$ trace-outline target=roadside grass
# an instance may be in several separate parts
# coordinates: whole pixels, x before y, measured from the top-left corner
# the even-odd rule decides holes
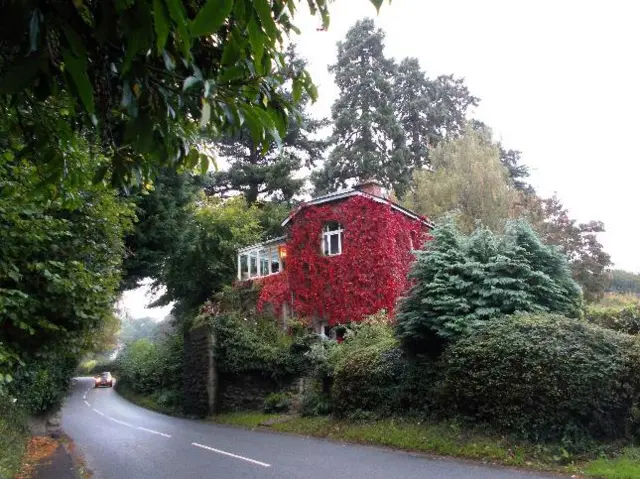
[[[249,412],[245,411],[243,412],[231,412],[210,417],[209,420],[218,424],[230,425],[235,426],[249,428],[253,429],[258,427],[263,423],[278,417],[280,416],[276,414],[269,414],[258,412]]]
[[[629,447],[624,449],[618,457],[610,458],[603,458],[595,460],[587,464],[584,469],[585,473],[590,477],[594,477],[608,479],[635,479],[640,478],[640,448],[636,447]]]
[[[627,448],[617,457],[596,459],[601,452],[595,444],[593,450],[580,455],[571,454],[559,445],[529,443],[480,429],[467,429],[454,422],[420,422],[407,419],[390,419],[359,421],[340,420],[329,416],[317,417],[281,416],[248,411],[221,414],[209,419],[216,423],[324,438],[360,444],[383,446],[449,457],[468,459],[512,467],[575,475],[579,477],[589,477],[607,479],[640,479],[640,448]],[[620,447],[608,444],[604,449],[621,451]]]
[[[0,456],[0,478],[12,478],[16,474],[20,467],[26,448],[30,436],[25,425],[11,417],[0,417]]]

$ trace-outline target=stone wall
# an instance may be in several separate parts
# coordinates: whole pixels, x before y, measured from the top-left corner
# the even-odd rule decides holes
[[[301,386],[301,382],[299,378],[292,378],[280,381],[265,378],[259,375],[246,374],[244,375],[220,375],[218,385],[219,385],[217,410],[221,412],[228,411],[251,410],[259,410],[263,407],[265,398],[271,393],[284,392],[299,393]]]
[[[211,383],[215,381],[215,377],[212,378],[212,356],[213,349],[210,326],[206,325],[200,325],[186,332],[184,339],[184,369],[183,373],[184,409],[186,414],[202,417],[212,413],[215,406],[215,389]]]

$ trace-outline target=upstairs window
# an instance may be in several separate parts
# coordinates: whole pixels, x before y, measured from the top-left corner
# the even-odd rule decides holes
[[[332,256],[341,254],[343,249],[343,226],[336,222],[329,222],[323,227],[322,246],[322,251],[325,256]]]

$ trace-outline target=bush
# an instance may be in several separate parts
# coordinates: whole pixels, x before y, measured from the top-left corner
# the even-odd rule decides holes
[[[425,410],[429,395],[424,392],[430,385],[431,379],[423,365],[408,360],[395,339],[392,328],[384,315],[379,314],[359,324],[354,325],[347,333],[344,341],[335,353],[334,381],[332,390],[333,410],[338,415],[361,415],[363,411],[383,416],[420,409]]]
[[[16,405],[28,414],[38,415],[60,406],[70,386],[70,380],[77,364],[77,355],[72,352],[50,350],[36,355],[23,357],[23,362],[14,372],[13,381],[6,385],[6,392],[8,396],[16,399]]]
[[[280,413],[287,412],[291,409],[292,402],[288,395],[284,393],[270,393],[265,399],[263,409],[264,413]]]
[[[640,333],[640,301],[637,300],[620,306],[614,306],[592,305],[587,308],[586,319],[592,323],[602,327],[629,334],[636,335]]]
[[[528,316],[522,315],[479,326],[471,335],[458,341],[450,347],[443,357],[444,378],[439,398],[445,406],[475,421],[487,422],[536,440],[561,439],[574,443],[585,438],[617,438],[629,436],[636,428],[635,418],[640,381],[640,354],[637,342],[632,337],[578,321],[551,315]]]
[[[306,369],[308,362],[305,358],[305,353],[310,349],[305,337],[293,337],[287,334],[273,320],[265,318],[253,319],[242,318],[237,314],[230,313],[214,316],[212,322],[215,339],[215,355],[219,371],[224,374],[253,374],[257,373],[265,377],[277,380],[301,375]]]
[[[313,388],[304,391],[301,402],[300,411],[301,416],[307,417],[322,416],[330,414],[332,411],[332,404],[330,399],[327,395],[320,392]]]
[[[401,303],[397,317],[397,334],[407,351],[417,354],[426,354],[437,357],[447,343],[465,335],[476,326],[516,312],[548,312],[577,317],[581,315],[582,299],[581,290],[572,278],[566,259],[558,250],[545,244],[525,221],[513,221],[507,224],[504,235],[498,235],[481,226],[469,236],[463,235],[452,221],[446,221],[433,230],[434,240],[427,243],[426,250],[419,252],[411,273],[413,285],[406,299]]]
[[[119,375],[118,379],[123,382],[135,392],[141,394],[157,394],[160,390],[172,397],[171,402],[178,401],[174,398],[182,388],[183,340],[182,335],[177,332],[172,332],[159,342],[153,342],[147,339],[140,339],[126,345],[116,362],[114,366]]]

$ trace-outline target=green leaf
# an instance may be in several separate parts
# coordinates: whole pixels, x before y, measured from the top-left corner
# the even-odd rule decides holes
[[[240,54],[240,50],[237,43],[233,41],[229,41],[231,42],[227,42],[222,55],[221,64],[226,66],[235,64],[239,58]]]
[[[171,18],[177,27],[183,54],[189,58],[190,39],[186,14],[182,0],[165,0]]]
[[[201,176],[205,176],[208,171],[210,165],[209,160],[209,159],[206,154],[201,154],[200,157],[200,174]]]
[[[67,26],[64,26],[63,30],[68,43],[73,53],[78,57],[82,58],[86,58],[87,54],[86,49],[82,40],[76,31],[71,28]]]
[[[195,85],[201,83],[201,80],[195,76],[190,76],[184,79],[182,91],[184,92]]]
[[[273,40],[275,40],[278,34],[277,28],[273,19],[270,6],[268,0],[254,0],[253,5],[256,12],[265,31],[269,37]]]
[[[253,142],[256,146],[262,142],[263,134],[264,130],[262,126],[259,118],[254,111],[253,107],[246,105],[242,105],[242,111],[245,123],[249,129]]]
[[[165,48],[166,43],[170,30],[170,20],[162,0],[153,0],[153,10],[154,28],[156,35],[156,47],[159,55]]]
[[[210,119],[211,113],[211,106],[207,101],[203,100],[203,103],[201,112],[200,127],[203,128],[207,125]]]
[[[198,37],[208,35],[217,31],[223,24],[228,15],[230,14],[233,7],[233,0],[207,0],[206,4],[200,10],[192,22],[190,30],[193,37]]]
[[[384,0],[370,0],[372,4],[373,4],[379,14],[379,11],[381,7],[384,2]]]
[[[293,81],[292,92],[293,98],[293,100],[296,104],[300,100],[302,92],[302,83],[300,79],[301,78],[295,78]]]
[[[88,76],[87,71],[86,57],[82,58],[75,57],[68,49],[62,49],[65,71],[68,71],[73,82],[79,97],[85,108],[88,113],[93,114],[95,110],[93,92],[93,88]]]
[[[40,36],[40,23],[42,19],[42,15],[39,9],[37,8],[33,10],[30,22],[29,35],[30,42],[30,46],[29,53],[37,51],[38,44]]]
[[[249,40],[254,52],[254,57],[256,65],[259,65],[261,61],[263,55],[265,43],[265,36],[261,29],[257,19],[253,16],[247,27]]]

